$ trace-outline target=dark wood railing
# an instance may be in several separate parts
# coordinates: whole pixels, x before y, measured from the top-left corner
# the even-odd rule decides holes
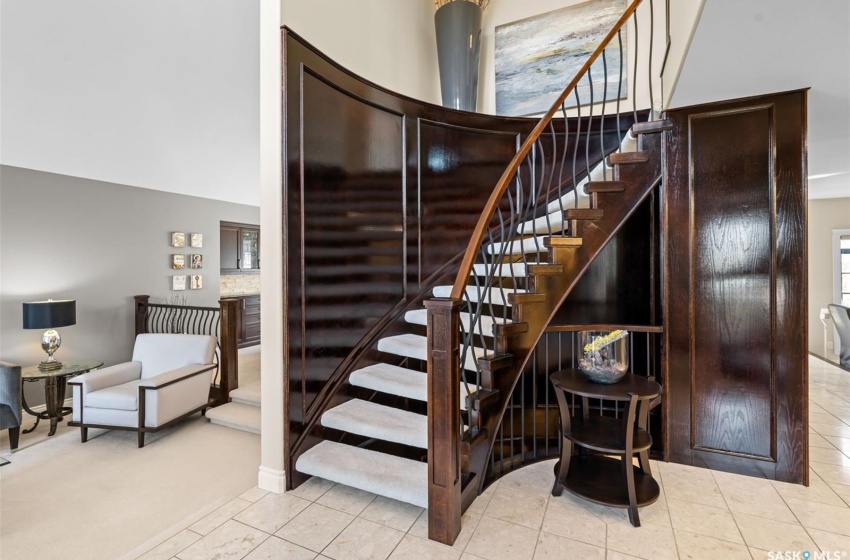
[[[172,333],[210,335],[217,337],[216,359],[218,363],[218,369],[210,389],[210,398],[218,405],[230,402],[229,392],[238,387],[238,349],[237,338],[240,300],[233,298],[220,299],[218,308],[178,305],[150,302],[150,295],[138,295],[134,298],[135,306],[135,335],[146,333]]]

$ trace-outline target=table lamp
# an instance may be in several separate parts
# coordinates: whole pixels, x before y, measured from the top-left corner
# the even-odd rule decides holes
[[[61,369],[62,363],[54,359],[54,354],[61,344],[61,338],[56,328],[74,325],[76,321],[76,300],[48,300],[44,301],[23,303],[23,329],[48,329],[44,332],[41,342],[41,346],[48,356],[47,360],[39,363],[39,369],[43,371],[49,371]]]

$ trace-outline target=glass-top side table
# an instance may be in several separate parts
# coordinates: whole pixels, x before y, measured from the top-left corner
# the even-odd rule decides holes
[[[45,386],[45,400],[46,410],[42,412],[35,412],[26,404],[25,391],[22,400],[22,406],[27,413],[36,417],[35,423],[31,428],[23,430],[25,434],[34,431],[41,419],[50,420],[50,429],[48,436],[54,435],[59,421],[63,420],[63,416],[72,413],[71,407],[64,407],[67,379],[101,367],[104,362],[96,360],[82,361],[66,362],[60,369],[49,371],[40,371],[37,365],[23,368],[21,373],[23,382],[34,382],[44,380]]]

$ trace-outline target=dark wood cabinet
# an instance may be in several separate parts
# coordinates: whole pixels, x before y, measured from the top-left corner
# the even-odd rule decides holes
[[[241,296],[240,324],[238,340],[238,344],[240,348],[256,345],[260,343],[260,296]]]
[[[260,267],[259,253],[260,249],[260,228],[255,225],[221,222],[220,229],[220,266],[222,274],[244,274],[259,273]]]

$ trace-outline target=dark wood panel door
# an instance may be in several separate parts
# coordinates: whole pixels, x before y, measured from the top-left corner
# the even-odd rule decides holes
[[[802,91],[669,111],[668,117],[675,127],[667,134],[665,276],[668,460],[797,483],[807,483],[806,222],[805,134],[806,92]]]

